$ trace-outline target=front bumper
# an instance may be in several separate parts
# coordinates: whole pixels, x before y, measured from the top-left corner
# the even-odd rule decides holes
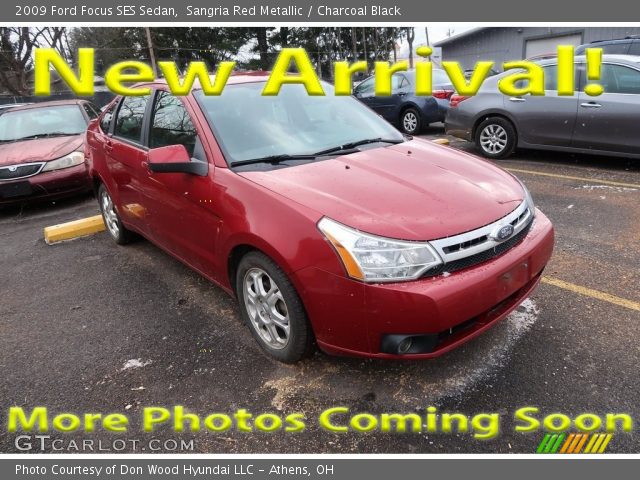
[[[549,220],[538,210],[533,225],[526,237],[518,244],[503,254],[479,265],[453,273],[409,282],[386,284],[365,284],[312,267],[296,271],[294,279],[311,320],[319,347],[331,354],[393,359],[419,359],[436,357],[475,337],[505,317],[523,301],[538,284],[543,270],[552,255],[554,239],[553,228]],[[387,335],[429,335],[437,337],[437,344],[427,353],[390,354],[384,351],[383,340]]]
[[[85,163],[69,168],[41,173],[27,178],[9,181],[0,181],[0,205],[10,205],[35,201],[53,200],[76,194],[87,192],[91,190],[91,183]]]

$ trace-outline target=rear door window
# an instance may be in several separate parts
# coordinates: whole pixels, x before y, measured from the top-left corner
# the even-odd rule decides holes
[[[142,127],[146,108],[148,100],[148,96],[133,96],[124,98],[119,108],[114,129],[114,136],[137,143],[141,143]]]
[[[366,94],[373,94],[374,90],[374,78],[372,77],[364,81],[356,87],[356,93],[361,95]]]
[[[544,76],[544,89],[550,91],[557,91],[557,65],[549,65],[544,67],[543,66]]]
[[[398,74],[394,74],[392,77],[392,93],[396,93],[400,90],[408,86],[408,83],[405,78],[404,75]]]
[[[640,71],[622,65],[608,64],[603,64],[601,71],[601,79],[597,82],[593,82],[589,81],[589,83],[598,83],[603,86],[605,94],[640,94]],[[585,72],[582,71],[582,84],[584,87],[585,81]]]

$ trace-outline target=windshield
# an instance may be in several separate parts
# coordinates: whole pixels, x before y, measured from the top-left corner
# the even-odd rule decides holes
[[[24,139],[62,135],[76,135],[84,132],[87,126],[85,119],[77,105],[63,105],[21,110],[8,110],[0,115],[0,142],[18,141]]]
[[[343,145],[368,139],[378,138],[400,142],[404,139],[397,130],[354,98],[346,96],[335,96],[331,85],[323,83],[326,96],[309,96],[303,86],[298,84],[284,85],[277,96],[262,96],[263,82],[228,85],[220,96],[205,96],[202,91],[195,92],[195,96],[208,117],[209,122],[230,164],[253,159],[278,155],[309,155]]]

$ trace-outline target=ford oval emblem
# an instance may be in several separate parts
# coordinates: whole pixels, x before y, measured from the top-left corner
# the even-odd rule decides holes
[[[510,224],[500,226],[493,232],[491,236],[497,241],[501,242],[506,240],[512,236],[514,232],[514,227]]]

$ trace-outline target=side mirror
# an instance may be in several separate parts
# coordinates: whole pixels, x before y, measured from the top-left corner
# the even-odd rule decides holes
[[[206,176],[208,173],[208,166],[206,162],[191,158],[184,145],[179,144],[177,145],[170,145],[149,150],[148,157],[149,169],[155,173],[183,173],[201,176]]]

